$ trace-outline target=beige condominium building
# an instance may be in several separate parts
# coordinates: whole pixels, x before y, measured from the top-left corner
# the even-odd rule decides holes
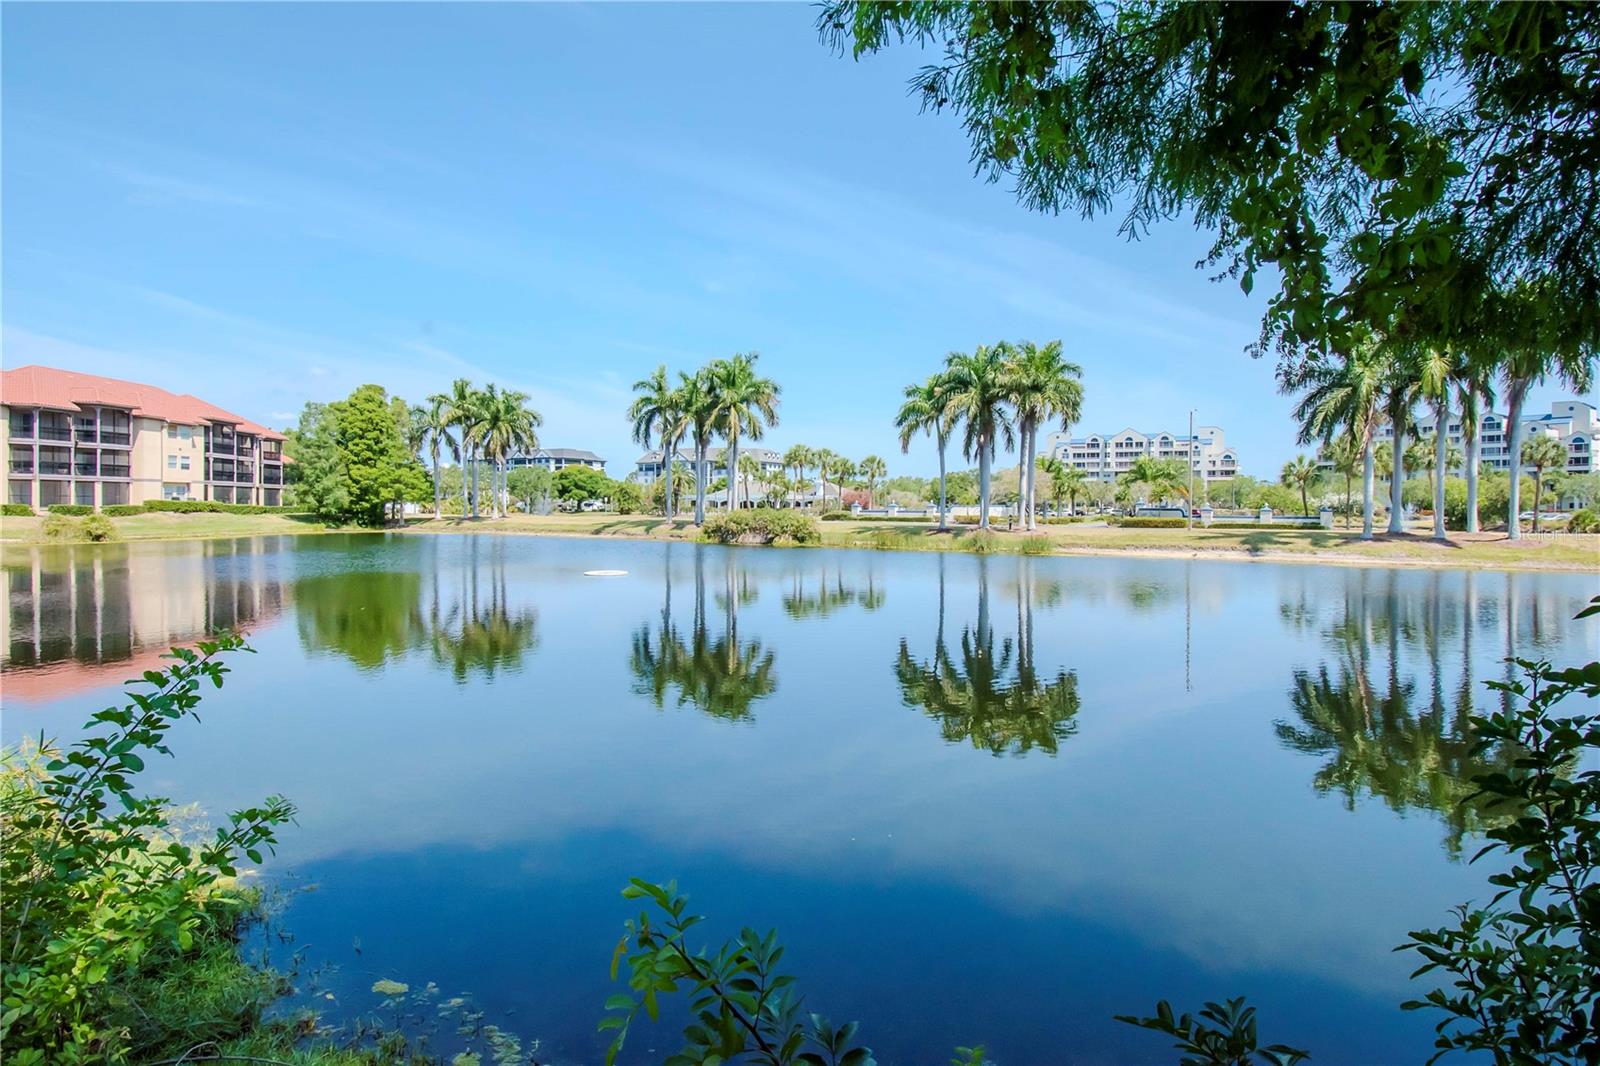
[[[77,504],[100,507],[162,499],[273,505],[282,503],[284,436],[193,396],[174,394],[154,386],[41,366],[26,366],[0,372],[0,407],[4,411],[7,501],[42,509],[54,504]]]
[[[1092,480],[1111,482],[1128,471],[1137,458],[1145,456],[1188,463],[1198,479],[1211,480],[1233,478],[1238,472],[1238,454],[1225,440],[1223,430],[1216,426],[1197,426],[1192,440],[1188,435],[1162,431],[1143,433],[1130,428],[1111,434],[1094,434],[1074,439],[1062,432],[1047,436],[1044,453],[1082,471]]]

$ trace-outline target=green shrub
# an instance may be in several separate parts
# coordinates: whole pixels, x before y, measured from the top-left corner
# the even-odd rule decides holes
[[[147,673],[127,705],[101,710],[86,723],[87,736],[64,751],[47,743],[34,750],[7,749],[0,767],[0,811],[7,831],[0,837],[1,925],[0,983],[8,1062],[118,1063],[138,1054],[127,1027],[119,1023],[137,981],[158,979],[178,961],[192,956],[220,922],[215,901],[237,895],[232,883],[241,854],[258,863],[274,843],[274,828],[293,817],[293,806],[277,797],[231,815],[215,835],[195,845],[185,843],[165,799],[136,793],[136,781],[151,753],[166,753],[168,729],[196,712],[202,683],[221,685],[226,670],[218,655],[245,648],[237,636],[174,650],[175,663],[164,671]]]
[[[1214,529],[1246,529],[1259,530],[1267,527],[1258,521],[1248,521],[1234,520],[1232,521],[1215,521],[1207,528]]]
[[[852,516],[849,511],[841,510],[830,510],[823,513],[820,517],[821,521],[838,521],[849,520]]]
[[[142,505],[122,505],[109,505],[102,507],[101,513],[111,517],[130,517],[146,513],[146,508]]]
[[[817,544],[821,542],[821,534],[816,522],[806,514],[793,510],[761,508],[716,514],[708,517],[701,531],[702,539],[718,543]]]
[[[1019,546],[1019,551],[1026,555],[1043,555],[1052,554],[1055,549],[1054,543],[1047,536],[1029,536],[1022,539]]]
[[[83,519],[81,526],[81,533],[87,539],[94,542],[106,542],[116,538],[116,531],[110,519],[102,514],[91,514]]]
[[[35,513],[30,505],[19,503],[6,503],[0,506],[0,516],[15,517],[29,517]]]
[[[1081,523],[1100,520],[1102,516],[1080,515],[1070,515],[1044,518],[1039,520],[1044,524],[1053,525],[1061,525]]]
[[[71,516],[59,514],[47,514],[41,526],[41,533],[44,538],[51,540],[71,540],[80,539],[81,533],[81,523]]]
[[[1600,533],[1600,517],[1595,511],[1585,508],[1573,513],[1567,525],[1567,532],[1582,534]]]
[[[1137,528],[1186,528],[1188,523],[1184,518],[1172,517],[1137,516],[1117,518],[1115,524],[1122,527]]]
[[[92,514],[94,510],[93,506],[78,504],[51,504],[47,509],[49,514],[75,516],[84,516]]]

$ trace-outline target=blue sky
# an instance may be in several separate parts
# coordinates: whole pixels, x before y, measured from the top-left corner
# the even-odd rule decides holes
[[[1129,244],[1111,220],[1040,216],[1021,209],[1007,188],[973,178],[964,132],[952,116],[921,115],[904,87],[919,58],[906,50],[856,63],[821,46],[807,5],[370,5],[7,5],[3,51],[4,365],[40,363],[121,376],[197,394],[263,423],[287,425],[305,401],[335,399],[372,380],[414,401],[461,375],[528,391],[545,417],[544,444],[596,449],[621,477],[637,454],[623,418],[630,383],[661,363],[688,370],[713,357],[754,349],[783,388],[782,423],[767,439],[888,457],[892,473],[932,473],[930,445],[900,457],[891,421],[903,384],[927,375],[948,351],[1000,339],[1059,339],[1085,370],[1084,430],[1183,428],[1190,408],[1225,429],[1249,473],[1270,476],[1295,449],[1289,401],[1275,393],[1271,366],[1242,353],[1257,332],[1261,303],[1193,268],[1208,241],[1181,223]],[[1532,396],[1536,411],[1560,394],[1548,387]]]

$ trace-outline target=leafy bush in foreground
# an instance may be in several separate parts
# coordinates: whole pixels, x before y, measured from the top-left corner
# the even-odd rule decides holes
[[[717,514],[708,517],[701,530],[702,539],[723,544],[743,543],[818,544],[821,540],[821,533],[814,518],[794,510],[758,508]]]
[[[1600,515],[1585,507],[1573,513],[1566,527],[1568,532],[1577,534],[1600,533]]]
[[[83,519],[81,526],[81,532],[86,539],[95,542],[105,542],[116,538],[116,531],[110,519],[104,515],[98,514],[92,514]]]
[[[240,638],[229,636],[172,651],[174,666],[144,674],[145,691],[129,690],[127,706],[106,708],[86,722],[87,736],[67,749],[7,750],[0,768],[0,810],[6,829],[0,844],[0,925],[1,1039],[12,1064],[122,1062],[131,1053],[129,1027],[110,1021],[127,1013],[129,983],[148,980],[218,931],[219,909],[238,899],[229,889],[241,853],[257,863],[275,842],[274,828],[293,817],[294,808],[280,797],[232,814],[211,840],[195,847],[185,843],[172,824],[166,799],[137,795],[134,783],[149,753],[170,754],[165,735],[175,723],[196,713],[202,681],[220,688],[226,671],[218,656],[246,648]]]

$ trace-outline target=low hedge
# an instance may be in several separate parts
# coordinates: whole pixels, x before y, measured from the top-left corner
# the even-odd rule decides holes
[[[722,544],[746,543],[779,544],[789,543],[803,545],[821,543],[821,534],[816,521],[809,516],[793,510],[763,508],[716,514],[708,517],[701,531],[701,539]]]
[[[127,517],[147,513],[144,505],[124,505],[107,505],[103,507],[101,513],[110,517]]]
[[[26,504],[18,503],[6,503],[0,506],[0,516],[17,517],[30,517],[34,515],[32,507]]]
[[[217,501],[195,500],[163,500],[147,500],[142,506],[143,511],[173,513],[218,513],[241,514],[297,513],[304,509],[290,505],[278,506],[226,503]]]
[[[850,512],[842,510],[831,510],[823,513],[819,518],[823,521],[839,521],[848,520],[852,517]]]
[[[1173,517],[1135,516],[1116,518],[1116,525],[1120,527],[1137,528],[1186,528],[1188,523],[1185,519]]]
[[[80,517],[92,514],[94,510],[93,506],[78,504],[53,504],[48,506],[47,511],[51,514]]]
[[[1056,525],[1077,524],[1102,519],[1106,516],[1076,515],[1070,516],[1058,516],[1039,519],[1043,524]]]

